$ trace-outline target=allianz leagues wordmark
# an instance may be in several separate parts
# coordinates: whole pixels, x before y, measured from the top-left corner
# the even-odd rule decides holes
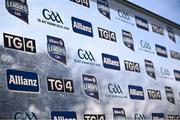
[[[29,14],[27,1],[25,0],[5,0],[6,8],[10,14],[11,14],[22,20],[27,23],[28,23],[28,14]]]
[[[60,38],[55,37],[47,35],[47,48],[48,54],[52,59],[64,64],[65,66],[66,64],[66,51],[64,41]]]
[[[125,120],[126,119],[126,115],[124,109],[122,108],[113,108],[113,120]]]
[[[90,7],[90,5],[89,0],[69,0],[71,1],[84,6],[86,7]]]
[[[71,18],[72,22],[72,27],[74,32],[84,35],[91,37],[93,37],[93,31],[92,24],[90,22],[83,20],[82,20],[78,18],[73,17]]]
[[[8,89],[13,91],[17,91],[32,92],[39,92],[39,86],[38,75],[36,73],[32,72],[18,71],[20,70],[7,69],[6,73],[7,79],[7,81]]]
[[[43,9],[42,12],[43,19],[38,18],[37,21],[41,23],[46,24],[51,26],[60,28],[65,30],[69,30],[69,27],[65,26],[63,21],[59,13],[48,9]]]
[[[96,63],[95,59],[91,51],[82,49],[78,49],[77,53],[79,58],[80,59],[74,59],[74,62],[84,64],[95,66],[101,67],[100,66],[100,64]]]
[[[171,87],[167,86],[165,86],[165,90],[166,96],[167,99],[170,103],[175,104],[175,102],[173,90]]]
[[[16,120],[38,120],[37,116],[34,114],[36,113],[30,112],[31,113],[27,112],[16,112],[14,115],[13,119]]]
[[[109,19],[110,19],[110,12],[108,0],[97,0],[97,7],[100,13]]]
[[[144,60],[145,64],[145,67],[147,75],[153,78],[154,79],[156,79],[155,71],[154,66],[152,61],[148,60]]]
[[[125,30],[122,30],[122,32],[123,42],[125,46],[133,51],[134,51],[134,44],[133,40],[132,35],[131,33]]]
[[[136,114],[138,113],[134,114],[134,120],[146,120],[146,118],[144,114],[138,114],[140,113]]]
[[[99,94],[98,90],[99,92],[98,88],[98,84],[95,76],[89,75],[87,75],[83,74],[82,77],[83,81],[82,85],[83,84],[82,86],[84,94],[89,97],[99,101]]]
[[[152,113],[152,120],[165,120],[164,113]]]
[[[180,115],[168,115],[168,120],[180,120]]]
[[[77,120],[76,112],[72,111],[52,111],[51,114],[51,120]]]
[[[120,65],[119,58],[116,56],[111,55],[103,53],[102,54],[102,60],[104,68],[112,69],[116,70],[120,70]]]
[[[128,85],[129,93],[131,99],[144,100],[144,92],[142,87],[140,86]]]

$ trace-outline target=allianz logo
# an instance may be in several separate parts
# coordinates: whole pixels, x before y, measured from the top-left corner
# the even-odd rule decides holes
[[[10,75],[9,84],[19,85],[32,86],[38,86],[38,81],[35,79],[29,79],[22,76],[14,75]]]
[[[141,47],[147,49],[151,50],[151,46],[150,46],[149,42],[142,40],[140,42]]]
[[[168,69],[166,68],[161,67],[160,70],[161,74],[164,75],[170,76],[171,75]]]
[[[113,60],[112,59],[108,57],[104,57],[103,60],[104,65],[105,64],[109,64],[114,66],[118,66],[119,67],[120,66],[119,61]]]
[[[90,32],[88,33],[93,33],[92,28],[84,25],[82,23],[75,21],[73,21],[73,28],[79,29],[85,31]]]
[[[80,59],[90,60],[91,61],[95,61],[95,60],[92,53],[90,52],[92,51],[90,51],[79,49],[78,51],[78,55]]]
[[[130,91],[130,95],[143,96],[144,96],[144,92],[143,91],[139,91],[136,89],[132,89],[132,88],[128,91]]]
[[[136,19],[137,24],[139,24],[139,25],[144,27],[147,28],[148,28],[148,24],[139,19]]]
[[[122,91],[120,86],[118,84],[114,84],[110,83],[108,85],[108,89],[110,93],[121,94],[123,94],[123,91]]]

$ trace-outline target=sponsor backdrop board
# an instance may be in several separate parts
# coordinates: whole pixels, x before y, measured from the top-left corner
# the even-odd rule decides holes
[[[60,120],[118,120],[131,119],[140,120],[151,119],[155,120],[160,119],[170,119],[168,120],[180,119],[180,35],[180,30],[176,28],[126,6],[114,0],[0,0],[0,26],[1,24],[0,34],[0,119],[31,120],[45,119]]]

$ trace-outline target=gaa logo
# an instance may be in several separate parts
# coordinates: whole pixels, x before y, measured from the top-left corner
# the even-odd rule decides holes
[[[44,18],[47,20],[51,20],[51,21],[63,24],[63,22],[60,16],[57,12],[53,12],[53,11],[47,9],[43,9],[42,13]]]
[[[161,67],[160,70],[162,75],[169,76],[171,75],[168,69],[166,68]]]
[[[143,40],[141,40],[140,43],[141,47],[147,49],[151,50],[151,46],[150,46],[149,42],[147,42]]]
[[[116,42],[116,33],[114,32],[109,31],[105,29],[101,28],[98,27],[99,38],[100,37],[101,38],[115,42]]]
[[[47,80],[48,90],[49,91],[63,92],[74,93],[74,89],[73,82],[72,80],[63,79],[53,78],[49,78],[48,76]]]
[[[119,17],[125,20],[126,20],[130,21],[130,17],[127,12],[120,10],[118,10],[118,13]]]
[[[103,114],[84,114],[84,120],[105,120],[105,115]]]
[[[36,47],[35,40],[27,38],[24,38],[20,36],[11,35],[11,34],[4,33],[3,35],[4,39],[4,45],[7,49],[8,48],[24,51],[34,53],[36,53]]]
[[[146,118],[144,114],[135,114],[134,116],[134,120],[146,120]]]
[[[140,72],[140,67],[138,63],[133,62],[125,60],[124,59],[125,68],[127,71]]]
[[[16,112],[14,115],[14,120],[38,120],[38,119],[35,114],[36,113],[30,112],[32,113],[24,112]]]
[[[120,86],[117,84],[113,84],[109,83],[108,86],[108,88],[109,92],[113,94],[113,93],[116,94],[123,94],[123,91],[122,91]]]
[[[80,59],[83,59],[91,61],[95,61],[95,60],[91,52],[92,51],[88,51],[80,49],[78,51],[78,55]]]

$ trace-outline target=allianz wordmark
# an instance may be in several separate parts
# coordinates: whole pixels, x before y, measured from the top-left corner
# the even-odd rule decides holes
[[[107,53],[102,53],[102,60],[104,68],[106,68],[116,70],[120,70],[120,62],[118,57],[113,55],[105,54]]]
[[[51,26],[61,28],[59,29],[69,30],[69,27],[65,26],[63,20],[60,15],[59,12],[58,12],[51,10],[47,9],[43,9],[42,12],[42,14],[43,18],[38,18],[37,21],[41,23],[46,24]]]
[[[74,81],[66,79],[62,79],[49,77],[47,79],[48,91],[64,92],[70,93],[74,93],[74,89],[73,82]]]
[[[71,1],[81,5],[86,7],[90,7],[90,5],[89,0],[69,0]]]
[[[142,87],[140,86],[128,85],[129,93],[131,99],[142,100],[144,100],[144,92]]]
[[[152,120],[164,120],[165,116],[164,118],[164,113],[152,113]]]
[[[162,57],[166,57],[167,59],[168,55],[167,52],[166,47],[156,44],[155,46],[157,55]]]
[[[93,37],[93,31],[92,24],[90,22],[74,17],[71,18],[72,23],[72,27],[74,32],[77,33],[91,37]]]
[[[104,39],[107,40],[111,41],[116,42],[116,33],[102,28],[98,27],[98,29],[99,37]]]
[[[19,70],[7,69],[6,73],[7,79],[7,81],[8,89],[13,91],[26,92],[31,92],[35,93],[39,92],[39,84],[38,75],[36,73],[32,72],[21,71]]]
[[[32,53],[36,53],[36,47],[35,40],[29,38],[25,38],[20,36],[13,35],[11,34],[3,33],[4,41],[4,46],[7,48],[13,49],[17,50],[24,51]]]
[[[147,31],[149,31],[148,21],[145,19],[138,16],[135,16],[136,25],[137,27]]]
[[[96,63],[96,61],[91,51],[90,50],[78,49],[77,53],[79,58],[80,59],[74,59],[74,62],[84,64],[95,66],[101,67],[100,66],[100,64]]]
[[[77,120],[77,117],[76,112],[72,111],[52,111],[51,114],[51,120]]]

